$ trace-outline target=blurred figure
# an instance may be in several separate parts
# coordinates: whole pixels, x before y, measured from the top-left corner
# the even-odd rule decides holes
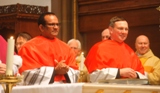
[[[135,43],[136,53],[139,58],[141,61],[144,68],[145,72],[147,72],[147,76],[149,80],[149,83],[152,84],[160,84],[160,71],[158,72],[156,71],[157,67],[156,69],[157,64],[160,64],[159,59],[157,56],[155,56],[150,48],[150,43],[148,37],[144,35],[141,35],[137,37]],[[160,67],[158,68],[159,70],[160,68]]]
[[[4,38],[0,35],[0,74],[5,74],[6,72],[6,62],[7,48],[7,43]],[[18,71],[18,70],[22,65],[22,58],[20,56],[16,55],[14,55],[13,64],[13,72],[15,75]]]
[[[76,62],[79,68],[79,70],[81,70],[80,64],[82,62],[83,63],[83,72],[84,72],[84,75],[82,79],[83,82],[88,82],[88,77],[87,76],[88,76],[88,72],[86,66],[84,65],[85,58],[81,50],[81,44],[79,40],[76,39],[72,39],[68,41],[68,44],[69,46],[74,52],[76,56]],[[82,61],[83,61],[83,62]]]
[[[106,29],[104,29],[101,34],[102,38],[102,40],[106,40],[110,39],[110,33],[108,28]]]
[[[2,63],[6,63],[6,59],[7,51],[7,43],[5,39],[0,35],[0,59]]]
[[[77,58],[81,53],[81,44],[79,40],[75,39],[72,39],[68,41],[68,43],[69,47],[73,50]]]
[[[26,42],[32,38],[32,37],[29,33],[25,32],[20,32],[22,33],[18,33],[18,35],[16,37],[16,51],[18,52],[22,45],[26,43]]]

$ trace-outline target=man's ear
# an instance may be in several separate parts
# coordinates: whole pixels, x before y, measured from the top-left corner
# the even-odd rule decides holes
[[[44,27],[41,23],[39,26],[40,31],[43,32],[44,32]]]

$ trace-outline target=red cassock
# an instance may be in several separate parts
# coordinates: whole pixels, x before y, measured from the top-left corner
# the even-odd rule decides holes
[[[55,67],[56,65],[55,59],[56,60],[59,62],[59,61],[63,60],[67,61],[65,63],[70,67],[74,69],[78,69],[77,64],[76,66],[75,58],[73,50],[72,52],[68,45],[57,38],[55,38],[52,40],[45,38],[41,36],[37,36],[29,41],[23,45],[19,52],[19,55],[22,57],[23,61],[22,66],[19,71],[21,73],[26,70],[32,69],[39,68],[43,66],[46,66]],[[57,81],[64,80],[64,79],[63,75],[58,75],[54,78],[56,82]]]
[[[6,63],[6,59],[7,49],[7,43],[4,38],[0,35],[0,61],[1,59],[2,63]]]
[[[124,43],[120,43],[110,40],[105,40],[107,41],[102,41],[94,45],[90,50],[86,58],[85,63],[86,66],[89,72],[90,73],[96,70],[97,69],[101,70],[103,68],[120,68],[118,69],[125,68],[131,68],[143,74],[144,74],[144,69],[139,59],[136,55],[134,51],[126,44],[123,42]]]

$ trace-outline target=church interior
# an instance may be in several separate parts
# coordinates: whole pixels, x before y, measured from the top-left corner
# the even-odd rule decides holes
[[[137,36],[143,34],[148,36],[150,40],[151,44],[151,48],[158,57],[160,57],[160,52],[156,50],[158,50],[160,45],[159,40],[159,35],[160,33],[159,28],[160,20],[159,22],[160,12],[156,9],[159,5],[159,0],[150,1],[142,0],[141,1],[135,0],[118,0],[120,1],[112,0],[78,0],[75,2],[72,0],[65,1],[61,0],[57,1],[58,0],[51,0],[51,9],[50,11],[54,12],[59,17],[61,25],[60,32],[58,36],[59,38],[65,42],[72,38],[75,38],[80,40],[82,44],[82,48],[86,55],[91,47],[92,46],[96,43],[101,40],[101,31],[108,27],[109,19],[114,16],[121,16],[127,19],[127,20],[129,24],[129,34],[126,41],[125,42],[130,45],[130,47],[134,49],[135,51],[134,44],[135,40]],[[7,34],[8,35],[13,34],[15,35],[19,32],[25,31],[30,33],[33,37],[39,35],[37,24],[36,24],[38,16],[39,15],[35,13],[39,10],[38,9],[42,12],[47,11],[49,11],[49,6],[44,6],[28,5],[27,7],[27,4],[23,6],[23,3],[22,5],[18,2],[16,2],[13,6],[7,7],[7,5],[2,5],[1,8],[4,12],[1,12],[0,17],[0,34],[6,38],[8,38]],[[16,14],[11,12],[10,9],[16,7],[17,7],[21,6],[26,9],[22,11],[26,11],[26,13],[20,12]],[[31,11],[32,8],[35,8],[35,11],[31,13],[27,13],[27,11]],[[9,9],[7,10],[5,12],[5,9]],[[15,10],[15,12],[17,11],[19,10]]]
[[[45,5],[41,4],[41,5],[32,4],[28,4],[21,2],[17,2],[14,0],[15,3],[4,5],[1,2],[0,9],[0,34],[6,41],[11,35],[15,38],[18,33],[23,32],[27,32],[33,37],[39,36],[40,33],[37,22],[39,15],[45,12],[54,12],[57,16],[59,20],[60,24],[60,31],[57,37],[61,40],[67,43],[67,41],[73,38],[80,40],[82,47],[82,51],[84,52],[84,56],[86,56],[93,45],[101,41],[101,32],[105,29],[109,27],[109,20],[114,16],[121,16],[125,18],[128,22],[129,26],[129,31],[127,39],[124,42],[127,44],[135,51],[135,41],[137,36],[141,35],[145,35],[149,38],[150,42],[150,47],[153,53],[158,57],[160,57],[160,52],[159,48],[160,44],[160,37],[159,39],[160,33],[160,0],[37,0],[40,1],[46,2],[48,1],[50,5]],[[67,93],[74,93],[74,88],[77,89],[78,93],[136,93],[160,93],[160,86],[126,85],[114,86],[114,84],[104,86],[103,85],[97,85],[85,84],[82,89],[83,82],[76,85],[71,85],[67,84],[60,87],[66,87],[73,88],[73,91],[68,90],[64,89],[61,93],[66,93],[65,91],[69,91]],[[60,88],[58,84],[57,86],[40,86],[36,85],[31,87],[32,86],[27,87],[23,93],[49,93],[49,90],[43,90],[43,88],[49,89],[56,92]],[[15,88],[14,89],[13,93],[22,93],[23,87]],[[29,89],[35,90],[31,92]],[[55,87],[56,89],[52,89],[52,87]],[[40,90],[36,90],[37,87]],[[112,89],[109,92],[108,89]],[[8,91],[4,93],[9,93]]]

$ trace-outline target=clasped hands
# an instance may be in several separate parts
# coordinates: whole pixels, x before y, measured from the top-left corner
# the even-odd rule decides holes
[[[65,64],[65,60],[61,60],[59,63],[57,60],[55,60],[56,64],[55,68],[54,71],[55,69],[55,74],[59,74],[62,75],[66,74],[69,70],[69,66]]]
[[[137,74],[136,71],[132,70],[134,69],[128,68],[122,68],[124,69],[120,69],[120,75],[121,77],[132,78],[137,78]]]

